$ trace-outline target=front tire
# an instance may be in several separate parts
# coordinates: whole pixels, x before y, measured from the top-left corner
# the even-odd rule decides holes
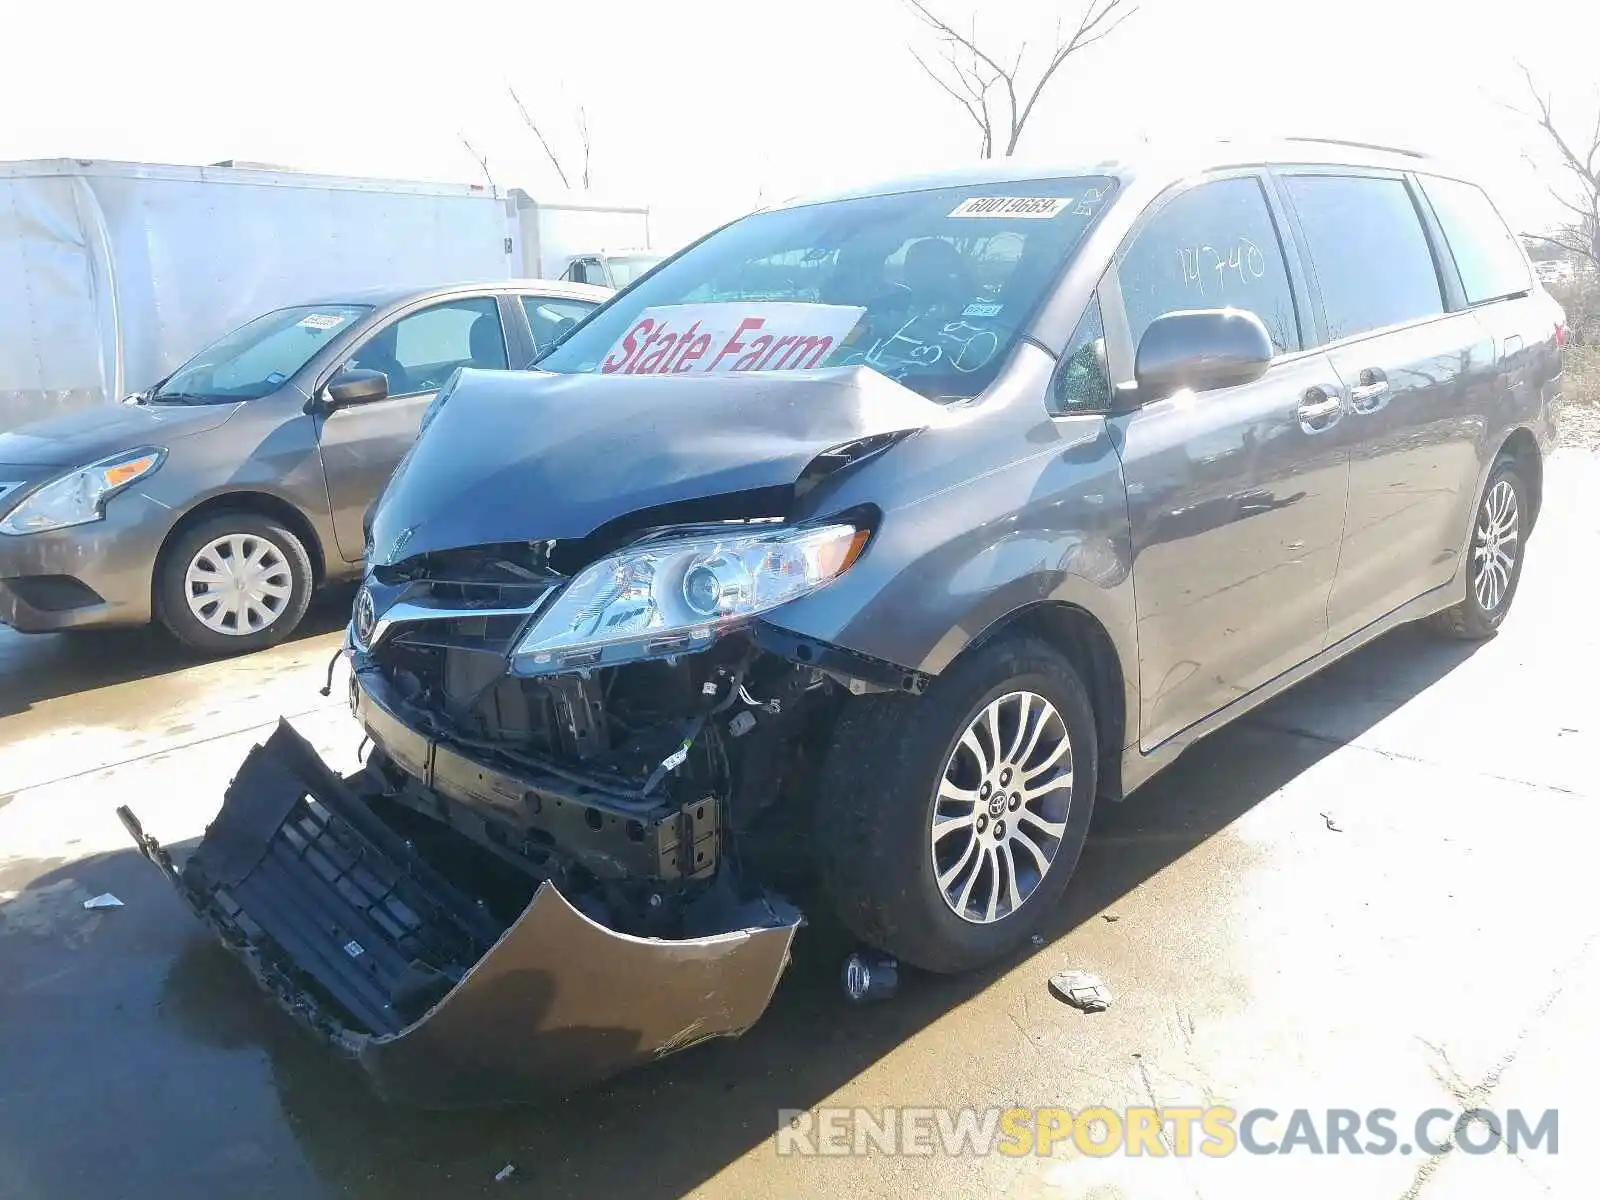
[[[1463,640],[1484,640],[1494,635],[1508,613],[1521,577],[1527,528],[1527,490],[1513,459],[1503,458],[1495,465],[1474,514],[1467,572],[1467,594],[1463,600],[1431,618],[1432,628],[1446,636]]]
[[[297,536],[278,522],[256,513],[238,512],[212,516],[181,532],[165,551],[159,564],[156,592],[158,618],[171,635],[189,649],[209,656],[250,653],[280,643],[300,624],[309,604],[313,579],[309,555]]]
[[[1091,818],[1097,778],[1097,728],[1088,693],[1070,661],[1042,640],[1015,635],[983,646],[934,681],[923,697],[877,696],[853,702],[840,717],[820,782],[816,834],[825,888],[842,922],[862,940],[916,967],[944,974],[980,968],[1012,952],[1049,916],[1077,866]]]

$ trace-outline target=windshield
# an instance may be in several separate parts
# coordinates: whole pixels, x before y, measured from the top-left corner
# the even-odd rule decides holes
[[[1112,192],[1114,181],[1102,176],[963,186],[837,201],[753,214],[709,236],[595,315],[539,362],[542,369],[559,372],[684,373],[688,371],[764,370],[866,364],[932,399],[947,401],[974,397],[993,380],[1035,310]]]
[[[362,305],[322,305],[280,309],[253,320],[216,341],[177,370],[149,397],[153,403],[206,403],[256,399],[277,390],[319,350],[371,309]]]
[[[630,284],[643,275],[663,259],[661,255],[630,255],[626,256],[608,256],[606,260],[608,272],[613,287],[620,289]]]

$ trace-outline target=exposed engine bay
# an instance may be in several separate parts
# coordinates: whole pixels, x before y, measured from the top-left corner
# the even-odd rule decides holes
[[[507,674],[505,662],[515,618],[470,616],[417,622],[354,657],[350,704],[375,743],[367,765],[394,804],[447,825],[529,877],[552,882],[584,912],[613,930],[643,936],[681,936],[693,926],[692,910],[714,881],[747,900],[776,869],[762,860],[791,846],[805,819],[808,775],[825,745],[826,729],[846,688],[833,674],[762,649],[754,632],[744,631],[719,639],[706,651],[531,678]]]

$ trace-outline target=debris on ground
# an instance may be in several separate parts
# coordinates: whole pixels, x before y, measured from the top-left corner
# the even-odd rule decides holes
[[[1328,829],[1335,832],[1343,832],[1342,828],[1337,825],[1331,815],[1325,811],[1319,814],[1324,820]]]
[[[1119,914],[1109,913],[1105,913],[1101,914],[1103,920],[1109,923],[1114,923],[1120,920]]]
[[[83,902],[83,908],[88,910],[114,908],[124,906],[123,902],[112,893],[107,892],[96,896]]]
[[[515,1165],[511,1163],[507,1163],[494,1177],[494,1182],[503,1182],[509,1179],[516,1173],[516,1169]]]
[[[1098,976],[1086,971],[1068,970],[1049,977],[1049,989],[1056,998],[1087,1013],[1105,1011],[1110,1007],[1111,999],[1109,990]]]
[[[1033,934],[1030,940],[1032,945],[1036,947],[1042,947],[1045,943],[1045,938],[1039,934]]]
[[[844,991],[853,1004],[885,1000],[894,995],[898,984],[898,964],[895,958],[877,953],[857,951],[845,960],[841,976]]]

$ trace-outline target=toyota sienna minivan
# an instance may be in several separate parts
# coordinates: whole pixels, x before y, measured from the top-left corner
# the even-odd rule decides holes
[[[124,810],[130,831],[289,1011],[354,1056],[387,1094],[434,1104],[563,1089],[751,1024],[767,1005],[802,916],[787,895],[815,895],[870,947],[937,973],[979,968],[1024,945],[1070,883],[1096,801],[1124,797],[1195,740],[1399,624],[1423,618],[1448,637],[1485,639],[1506,619],[1539,511],[1565,322],[1485,192],[1441,163],[1389,149],[1302,141],[1181,159],[1044,168],[1006,161],[783,206],[739,219],[665,261],[570,333],[528,373],[462,371],[425,414],[423,430],[370,515],[365,574],[348,632],[351,707],[373,746],[362,770],[339,781],[286,724],[244,763],[207,837],[180,873]]]

